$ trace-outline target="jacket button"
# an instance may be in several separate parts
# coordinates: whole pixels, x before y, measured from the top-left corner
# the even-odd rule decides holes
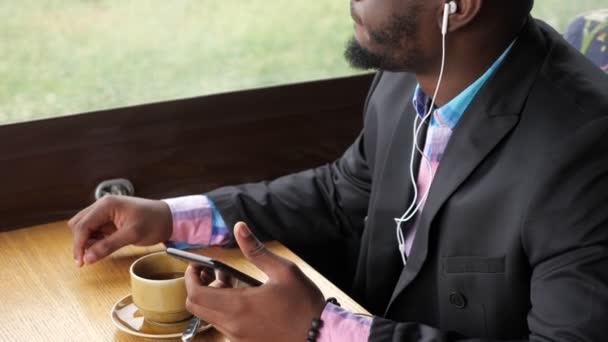
[[[466,298],[464,295],[458,292],[452,292],[449,297],[450,304],[454,305],[456,307],[459,309],[463,309],[467,306]]]

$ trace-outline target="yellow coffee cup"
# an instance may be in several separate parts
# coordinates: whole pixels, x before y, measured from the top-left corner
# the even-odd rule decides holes
[[[187,297],[184,277],[184,273],[188,265],[187,263],[178,259],[172,257],[163,252],[159,252],[142,257],[135,261],[130,267],[131,287],[133,301],[146,320],[159,323],[171,323],[186,320],[192,316],[185,308],[186,297]]]

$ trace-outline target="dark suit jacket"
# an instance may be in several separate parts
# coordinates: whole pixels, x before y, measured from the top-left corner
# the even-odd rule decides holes
[[[352,295],[377,316],[374,320],[369,341],[399,341],[477,339],[518,339],[542,341],[608,341],[608,78],[546,25],[530,20],[501,66],[479,92],[455,128],[436,175],[421,217],[407,266],[403,267],[397,248],[394,218],[402,215],[412,197],[408,164],[411,150],[413,110],[411,101],[416,81],[412,74],[380,72],[373,83],[365,108],[364,131],[336,163],[262,183],[223,188],[209,194],[230,226],[239,219],[249,222],[260,237],[276,239],[303,251],[319,250],[330,242],[347,257],[340,259],[344,270],[352,270]]]

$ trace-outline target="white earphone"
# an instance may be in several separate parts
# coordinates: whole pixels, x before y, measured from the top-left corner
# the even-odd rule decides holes
[[[450,15],[457,12],[457,5],[455,1],[445,2],[444,8],[441,32],[442,36],[442,55],[440,73],[432,100],[428,111],[419,124],[417,122],[418,116],[415,117],[413,131],[413,144],[410,162],[410,180],[414,190],[414,194],[412,202],[401,218],[395,218],[398,247],[404,266],[407,264],[407,258],[405,254],[406,250],[406,240],[400,225],[411,220],[421,208],[426,199],[430,190],[430,181],[422,198],[418,202],[418,189],[416,181],[414,177],[414,156],[417,150],[421,155],[421,162],[425,162],[427,168],[432,177],[433,170],[430,162],[424,153],[420,148],[417,143],[420,131],[426,121],[432,113],[435,105],[435,100],[439,91],[445,68],[446,52],[446,39],[449,23],[448,19]]]
[[[442,26],[442,31],[441,31],[443,35],[447,34],[448,26],[448,21],[449,15],[457,13],[456,12],[458,7],[455,1],[445,2],[444,8]]]

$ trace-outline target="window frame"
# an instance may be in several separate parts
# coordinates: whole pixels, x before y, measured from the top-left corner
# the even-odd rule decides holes
[[[1,178],[4,184],[0,200],[0,231],[66,219],[92,202],[95,186],[105,179],[126,178],[134,183],[136,197],[160,198],[204,192],[223,185],[271,179],[284,174],[316,166],[334,160],[350,145],[362,127],[362,110],[373,74],[361,75],[170,101],[0,126],[0,135],[6,143],[0,144]]]

